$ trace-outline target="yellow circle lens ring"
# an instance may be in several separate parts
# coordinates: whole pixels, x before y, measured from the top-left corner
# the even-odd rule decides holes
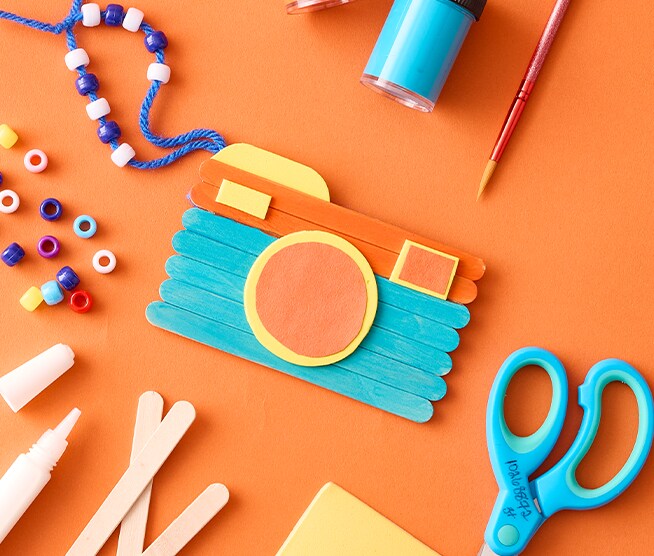
[[[272,353],[289,362],[303,366],[324,366],[340,361],[355,351],[368,333],[376,315],[378,294],[375,276],[368,262],[358,249],[341,237],[322,231],[301,231],[280,238],[262,252],[251,267],[244,290],[244,305],[247,320],[258,341]]]

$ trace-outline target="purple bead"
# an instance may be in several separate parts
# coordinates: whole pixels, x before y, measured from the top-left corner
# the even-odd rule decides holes
[[[60,243],[58,239],[53,236],[48,235],[41,238],[37,245],[37,250],[40,255],[45,258],[50,258],[54,257],[59,253],[60,249]]]
[[[105,21],[106,25],[111,26],[121,26],[123,19],[123,15],[124,9],[122,5],[116,4],[109,4],[106,9],[105,16]]]
[[[25,255],[25,251],[23,249],[20,245],[16,243],[12,243],[3,251],[0,257],[4,263],[8,266],[12,267],[22,260]]]
[[[91,92],[97,91],[99,87],[99,82],[96,76],[90,72],[79,77],[78,78],[75,83],[78,93],[83,96],[87,95]]]
[[[113,140],[118,139],[121,135],[121,131],[119,125],[114,121],[108,121],[97,129],[97,134],[101,142],[106,144],[111,142]]]
[[[0,173],[0,185],[2,184],[3,180],[3,176],[1,172]]]
[[[59,283],[64,289],[69,291],[72,290],[78,286],[80,282],[80,280],[78,276],[72,268],[68,266],[64,266],[56,273],[56,278]]]
[[[147,34],[144,40],[145,45],[147,50],[152,53],[158,50],[166,48],[168,45],[168,41],[166,36],[163,32],[159,31],[154,31],[154,32]]]

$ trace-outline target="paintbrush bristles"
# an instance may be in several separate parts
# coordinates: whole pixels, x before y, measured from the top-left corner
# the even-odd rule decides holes
[[[489,160],[486,167],[480,183],[477,197],[477,201],[479,200],[490,180],[497,166],[497,162],[493,160]]]

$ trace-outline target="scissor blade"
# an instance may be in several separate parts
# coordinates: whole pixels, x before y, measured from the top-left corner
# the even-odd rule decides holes
[[[479,552],[477,556],[497,556],[497,554],[492,551],[489,546],[485,543],[484,543]]]

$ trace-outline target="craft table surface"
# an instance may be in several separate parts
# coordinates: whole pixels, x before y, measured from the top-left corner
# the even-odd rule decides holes
[[[169,36],[167,59],[173,74],[154,105],[153,129],[169,136],[199,126],[221,130],[229,142],[248,142],[307,164],[321,173],[331,187],[332,201],[482,256],[489,266],[454,358],[446,397],[436,404],[434,420],[421,426],[157,329],[147,323],[144,313],[165,277],[164,265],[204,154],[194,154],[166,169],[148,172],[117,168],[98,139],[64,62],[65,39],[0,21],[0,121],[14,127],[21,139],[11,151],[0,150],[5,185],[22,195],[18,213],[0,216],[0,243],[20,242],[29,254],[17,268],[1,267],[0,368],[1,375],[55,343],[68,342],[78,354],[74,368],[16,416],[0,402],[0,466],[2,470],[76,405],[83,413],[51,482],[0,547],[0,555],[52,556],[65,553],[128,465],[138,396],[151,388],[163,394],[167,409],[181,398],[193,402],[199,417],[155,479],[147,545],[210,483],[224,482],[232,493],[228,505],[183,554],[274,555],[319,489],[332,480],[445,556],[476,555],[497,492],[485,446],[485,410],[490,385],[502,361],[515,349],[532,343],[553,350],[567,366],[571,387],[568,421],[549,465],[571,444],[581,418],[575,391],[594,362],[607,357],[626,358],[654,384],[654,229],[653,11],[646,6],[577,0],[573,1],[521,123],[482,202],[475,203],[478,182],[497,133],[554,2],[490,0],[480,23],[474,25],[433,114],[427,115],[406,109],[365,89],[358,81],[392,0],[360,0],[351,5],[308,16],[286,16],[280,0],[224,0],[220,2],[138,1],[149,23]],[[545,524],[524,555],[650,554],[653,543],[654,461],[649,462],[631,488],[613,504],[595,511],[559,514]],[[147,88],[146,69],[152,59],[138,37],[120,28],[81,29],[77,35],[125,136],[142,158],[159,154],[138,132],[138,109]],[[625,388],[614,384],[605,395],[606,409],[597,443],[578,473],[584,485],[600,485],[625,459],[636,432],[635,400]],[[49,281],[64,263],[76,268],[95,301],[92,312],[79,316],[63,305],[27,313],[17,302],[27,287]],[[534,430],[550,402],[547,381],[540,373],[526,371],[511,391],[508,419],[518,433]],[[67,0],[2,0],[0,8],[48,21],[60,21],[70,9]],[[102,276],[92,271],[91,256],[100,248],[113,249],[119,261],[114,273]],[[94,238],[84,241],[73,236],[72,220],[81,212],[95,216],[100,229]],[[45,150],[51,164],[42,175],[27,174],[21,158],[31,147]],[[36,255],[36,241],[48,232],[62,239],[61,256],[48,262]],[[53,195],[65,204],[61,221],[49,224],[38,217],[39,202]],[[115,554],[115,535],[100,554]]]

